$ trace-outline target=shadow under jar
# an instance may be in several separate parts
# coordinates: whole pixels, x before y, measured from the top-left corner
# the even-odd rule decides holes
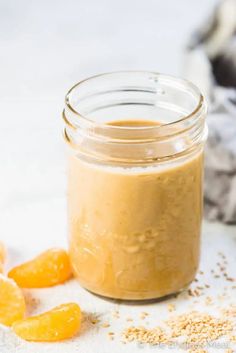
[[[203,152],[207,131],[205,120],[206,108],[202,95],[195,86],[184,80],[152,72],[117,72],[92,77],[77,84],[68,92],[63,116],[65,124],[64,134],[68,147],[68,204],[69,250],[74,273],[83,287],[99,295],[126,300],[142,300],[159,298],[179,292],[188,286],[194,278],[198,267],[202,213],[202,204]]]

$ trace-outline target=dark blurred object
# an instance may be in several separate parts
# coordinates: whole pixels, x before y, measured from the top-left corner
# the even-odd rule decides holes
[[[236,0],[221,0],[213,13],[198,31],[193,35],[187,48],[185,66],[185,76],[199,86],[207,99],[209,108],[208,124],[209,128],[209,136],[206,148],[205,177],[205,217],[211,220],[219,220],[226,223],[236,223]]]
[[[227,87],[236,87],[236,37],[230,41],[225,49],[225,52],[216,56],[216,57],[211,60],[212,68],[214,77],[216,80],[217,84]]]
[[[209,134],[206,147],[205,160],[205,215],[210,220],[219,220],[225,223],[236,223],[236,120],[236,116],[233,116],[227,113],[219,113],[217,114],[209,114],[208,121]]]
[[[193,34],[187,47],[186,75],[196,83],[200,87],[211,102],[212,104],[217,98],[217,89],[220,87],[227,87],[236,88],[236,0],[222,0],[214,10],[213,13],[205,23]]]

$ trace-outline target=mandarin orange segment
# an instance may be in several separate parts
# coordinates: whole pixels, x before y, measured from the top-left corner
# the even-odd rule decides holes
[[[5,247],[3,243],[0,240],[0,273],[4,272],[3,271],[3,266],[5,261],[6,253]]]
[[[51,310],[40,315],[28,318],[14,323],[13,328],[14,332],[20,337],[25,340],[30,341],[34,341],[49,342],[58,341],[70,338],[74,336],[80,330],[81,322],[81,312],[80,308],[77,304],[73,303],[69,303],[58,306]]]
[[[47,287],[59,284],[64,282],[69,279],[72,275],[71,267],[69,257],[66,251],[62,249],[57,248],[53,248],[46,251],[39,255],[35,258],[14,268],[9,272],[8,276],[13,279],[20,287],[25,288],[38,288]]]
[[[11,326],[15,321],[20,320],[24,317],[26,309],[25,302],[23,294],[21,290],[14,281],[0,274],[0,323],[4,325]]]

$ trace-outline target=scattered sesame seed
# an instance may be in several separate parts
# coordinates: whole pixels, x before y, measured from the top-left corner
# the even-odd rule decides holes
[[[124,330],[122,336],[124,341],[129,342],[136,341],[140,343],[147,343],[153,345],[159,344],[162,343],[168,343],[168,337],[163,330],[159,327],[154,328],[152,329],[148,329],[144,327],[133,327],[133,326]]]
[[[103,323],[102,326],[103,328],[107,328],[111,326],[110,325],[109,323]]]
[[[167,307],[169,312],[172,312],[176,310],[176,306],[173,304],[168,304]]]
[[[207,314],[194,311],[189,313],[178,315],[165,322],[169,328],[167,331],[160,327],[149,329],[142,326],[137,327],[133,326],[125,329],[122,334],[123,340],[127,342],[136,341],[142,343],[147,343],[153,345],[164,343],[169,343],[174,342],[173,339],[180,337],[184,338],[185,343],[201,345],[227,335],[231,333],[233,329],[232,323],[228,319],[217,318],[208,314]],[[195,352],[202,352],[195,349]]]
[[[188,289],[188,294],[189,296],[193,296],[193,293],[191,289]]]
[[[226,277],[227,282],[228,281],[233,282],[235,281],[235,279],[230,277]]]
[[[226,319],[218,318],[212,316],[207,314],[194,311],[189,313],[180,315],[167,321],[167,325],[172,329],[172,338],[186,336],[186,343],[195,343],[199,344],[204,343],[210,340],[214,340],[227,334],[233,331],[232,325],[230,321]]]
[[[92,318],[91,321],[92,324],[96,324],[100,322],[100,320],[96,318]]]
[[[142,320],[146,318],[149,314],[146,312],[142,312],[140,315],[140,317]]]
[[[113,312],[113,318],[118,318],[116,319],[120,318],[119,310],[118,312],[117,310]]]
[[[133,319],[131,318],[127,318],[126,321],[129,322],[133,322]]]
[[[222,310],[222,314],[228,316],[226,317],[231,317],[236,318],[236,305],[231,305],[229,308],[225,309]]]
[[[207,296],[205,300],[205,304],[207,305],[211,305],[213,301],[211,297]]]

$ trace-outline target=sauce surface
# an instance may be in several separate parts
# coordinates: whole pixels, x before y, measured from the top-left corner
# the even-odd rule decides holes
[[[121,120],[117,121],[113,121],[108,123],[107,125],[113,126],[124,127],[147,127],[156,126],[160,126],[161,124],[160,122],[145,120]]]
[[[203,155],[201,149],[176,163],[170,163],[164,167],[121,168],[101,166],[83,161],[74,153],[69,156],[68,212],[69,224],[70,253],[73,269],[81,284],[91,291],[108,297],[133,300],[158,298],[183,290],[194,278],[198,267],[201,224],[202,214],[202,177]],[[128,120],[109,123],[115,126],[144,126],[159,125],[154,122]],[[171,151],[174,146],[169,146]]]

